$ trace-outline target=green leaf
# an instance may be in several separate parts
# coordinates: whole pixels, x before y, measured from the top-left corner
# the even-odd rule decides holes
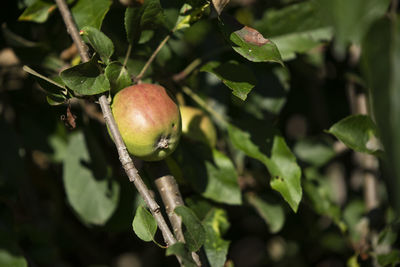
[[[273,140],[273,144],[270,158],[262,153],[257,145],[254,144],[251,140],[250,134],[241,130],[233,125],[228,125],[228,132],[231,141],[236,148],[242,151],[248,156],[256,159],[262,162],[267,168],[271,176],[270,184],[272,188],[280,193],[285,200],[291,207],[293,211],[297,212],[298,206],[302,197],[302,190],[300,181],[301,175],[301,168],[297,165],[295,157],[287,146],[283,138],[279,136],[275,136]]]
[[[200,221],[191,209],[185,206],[179,206],[175,208],[174,212],[182,218],[182,222],[186,229],[184,231],[184,236],[187,248],[191,251],[198,251],[204,243],[205,239],[205,231]]]
[[[279,50],[281,54],[284,61],[292,59],[296,57],[296,53],[303,53],[307,52],[316,47],[332,39],[332,29],[328,27],[312,30],[305,32],[296,33],[284,35],[283,36],[271,37],[271,40],[275,43]]]
[[[228,230],[229,226],[228,218],[226,211],[222,209],[217,208],[213,208],[207,215],[202,222],[206,233],[206,239],[204,245],[204,249],[209,263],[211,267],[219,267],[224,266],[226,260],[230,242],[222,239],[222,235]]]
[[[56,8],[56,6],[53,1],[37,0],[34,3],[25,9],[18,19],[18,20],[23,21],[31,21],[39,23],[42,23],[46,21],[50,13],[51,14]]]
[[[360,267],[360,265],[358,261],[358,255],[354,255],[348,259],[347,262],[347,266],[350,267]]]
[[[348,234],[352,242],[359,242],[360,240],[363,236],[367,226],[366,223],[367,223],[365,218],[363,221],[363,216],[364,216],[366,212],[366,208],[364,202],[360,200],[354,200],[349,203],[346,206],[343,212],[343,219],[345,222],[348,228]],[[362,224],[364,224],[364,227],[362,227]]]
[[[398,266],[396,265],[400,264],[400,250],[393,250],[386,254],[381,254],[377,255],[377,259],[380,265],[383,266]]]
[[[66,97],[62,95],[54,95],[50,94],[46,96],[46,99],[49,105],[54,106],[56,106],[61,105],[66,103]]]
[[[64,85],[59,83],[40,74],[35,71],[27,66],[22,67],[26,72],[30,73],[39,84],[42,89],[46,92],[46,99],[49,105],[55,106],[64,104],[66,101],[68,97],[68,90]]]
[[[132,81],[129,75],[127,70],[121,63],[117,62],[112,62],[106,67],[105,72],[105,74],[110,83],[111,90],[112,94],[116,94],[119,91],[131,85],[132,85]]]
[[[193,197],[189,197],[185,198],[185,202],[188,207],[192,210],[201,221],[205,220],[204,219],[209,213],[213,206],[210,201],[198,195],[194,195]]]
[[[157,27],[162,24],[164,19],[161,5],[159,0],[145,0],[143,4],[130,7],[127,8],[125,14],[125,28],[128,40],[130,44],[137,42],[140,38],[142,31],[145,30],[153,29]]]
[[[344,0],[318,0],[319,8],[322,18],[328,23],[333,26],[335,33],[335,42],[337,50],[339,53],[343,54],[347,45],[351,43],[360,44],[367,31],[372,23],[383,16],[389,7],[390,0],[354,0],[350,1]]]
[[[81,131],[71,135],[68,145],[66,154],[69,156],[64,158],[63,175],[64,184],[68,201],[71,206],[83,222],[92,224],[101,225],[105,224],[111,216],[118,205],[119,195],[119,186],[117,182],[111,180],[110,169],[107,164],[100,148],[99,144],[96,144],[94,139],[84,135]]]
[[[256,159],[264,163],[269,160],[267,156],[262,153],[259,149],[260,148],[251,141],[251,137],[249,133],[245,132],[238,128],[230,124],[228,127],[228,131],[230,139],[235,147],[243,152],[248,156]]]
[[[206,167],[209,180],[206,189],[202,195],[205,197],[212,199],[219,202],[230,204],[241,204],[241,194],[240,189],[238,183],[238,179],[236,171],[234,166],[230,159],[226,156],[217,150],[213,150],[213,161],[206,161]]]
[[[210,3],[205,1],[190,1],[190,3],[186,3],[181,7],[177,21],[174,28],[176,30],[184,29],[189,27],[200,19],[207,10],[208,6],[209,8]]]
[[[197,267],[197,266],[193,259],[191,255],[192,255],[191,252],[189,252],[185,246],[185,244],[180,242],[178,242],[168,247],[166,251],[166,256],[176,255],[179,256],[182,261],[182,265],[185,267]]]
[[[81,29],[86,26],[91,26],[95,28],[100,29],[104,18],[108,11],[112,3],[112,0],[78,0],[78,2],[72,7],[71,11],[79,29]]]
[[[291,152],[283,138],[279,136],[275,136],[271,153],[271,158],[270,162],[267,162],[268,168],[272,178],[270,182],[271,187],[282,195],[284,199],[288,202],[292,209],[296,212],[302,197],[302,190],[300,181],[301,175],[301,168],[297,165],[295,156]]]
[[[209,147],[200,143],[189,143],[187,140],[183,139],[177,149],[173,154],[178,164],[176,164],[182,168],[183,179],[189,182],[194,190],[201,194],[202,196],[217,202],[235,205],[241,204],[241,192],[238,183],[238,179],[235,167],[229,158],[220,152],[216,150],[211,151]]]
[[[304,53],[327,41],[331,40],[332,36],[332,30],[330,26],[321,20],[318,10],[318,5],[316,5],[316,1],[306,1],[297,4],[293,4],[281,9],[268,9],[264,14],[263,18],[255,23],[255,27],[263,34],[271,39],[275,43],[278,48],[283,60],[288,60],[296,57],[296,53]]]
[[[236,21],[229,17],[223,15],[223,20],[219,20],[219,25],[223,33],[226,38],[231,44],[233,49],[239,54],[250,61],[257,62],[275,62],[283,64],[281,56],[279,51],[275,44],[270,40],[264,38],[258,31],[254,29],[240,24]]]
[[[20,237],[17,232],[14,226],[12,216],[7,216],[9,211],[11,213],[11,206],[10,208],[2,204],[1,215],[2,215],[2,219],[0,227],[0,266],[9,267],[27,267],[28,265],[27,261],[24,257],[20,247],[18,245]],[[4,135],[3,130],[9,131],[1,127],[2,122],[0,124],[1,129],[0,133]],[[14,197],[10,197],[9,200],[14,202]],[[0,187],[4,185],[0,180]],[[20,179],[20,177],[11,177],[13,178]],[[11,136],[11,139],[6,141],[13,141]],[[17,190],[13,190],[14,195]],[[25,229],[25,227],[21,226],[21,229]],[[7,197],[6,195],[2,194],[3,197]],[[12,165],[8,165],[7,167],[12,167]],[[12,172],[9,169],[8,173]],[[2,143],[2,147],[4,147]],[[0,171],[3,169],[2,167]]]
[[[325,215],[333,220],[341,230],[345,231],[347,227],[345,223],[342,221],[342,217],[341,210],[339,206],[333,202],[332,190],[332,186],[326,178],[319,174],[317,170],[312,168],[310,168],[305,171],[306,178],[303,182],[303,187],[306,195],[310,201],[311,205],[315,212],[321,215]]]
[[[268,84],[268,90],[253,90],[249,97],[246,101],[241,107],[248,113],[252,115],[256,118],[260,120],[264,119],[265,114],[263,113],[266,112],[274,115],[278,115],[284,106],[290,89],[290,74],[287,68],[279,66],[273,68],[271,72],[267,71],[263,68],[259,68],[255,69],[255,74],[258,79],[257,84],[261,87],[266,84]]]
[[[362,69],[370,90],[371,103],[373,104],[373,111],[379,131],[379,135],[383,144],[385,152],[384,158],[385,168],[388,173],[385,175],[390,200],[400,214],[400,194],[397,193],[400,186],[400,155],[400,82],[398,74],[400,70],[400,27],[398,18],[394,19],[385,18],[372,25],[363,43],[362,58]]]
[[[221,237],[226,234],[230,227],[230,224],[228,220],[228,216],[227,211],[221,208],[212,207],[212,209],[208,211],[202,222],[203,222],[203,225],[212,227],[214,234],[215,234],[219,237]]]
[[[136,210],[136,212],[132,225],[134,231],[137,236],[144,241],[148,242],[154,240],[154,236],[156,232],[157,228],[157,223],[152,215],[147,209],[142,206],[139,206]]]
[[[377,128],[375,124],[368,115],[351,115],[334,124],[328,131],[328,132],[332,134],[345,144],[345,145],[354,150],[360,152],[372,154],[376,153],[379,149],[379,141],[377,135]]]
[[[385,228],[379,233],[378,244],[378,246],[382,246],[380,247],[387,246],[391,246],[396,242],[398,235],[396,227],[394,227],[391,225],[390,225]]]
[[[4,249],[0,248],[0,266],[4,266],[21,267],[27,267],[28,265],[27,261],[26,260],[23,256],[19,255],[16,255]]]
[[[285,216],[284,211],[281,205],[271,203],[265,199],[254,194],[246,193],[246,198],[249,204],[253,206],[257,212],[264,220],[268,226],[271,233],[275,233],[279,232],[282,228],[284,224],[285,220]]]
[[[297,142],[295,145],[293,150],[297,157],[303,161],[312,165],[317,166],[322,166],[332,159],[336,154],[332,146],[320,141],[309,139],[305,139]]]
[[[64,85],[59,83],[40,74],[29,67],[24,65],[23,70],[25,71],[32,75],[36,81],[37,81],[43,90],[50,94],[62,94],[66,95],[67,94],[67,90],[65,86]]]
[[[76,93],[83,95],[93,95],[102,93],[108,91],[110,88],[110,84],[108,80],[105,75],[101,73],[96,62],[96,57],[93,57],[89,62],[83,63],[70,68],[63,71],[60,75],[61,78],[66,85],[67,86]]]
[[[140,44],[144,44],[151,40],[154,36],[155,32],[154,30],[146,30],[142,31],[140,39],[138,42]]]
[[[90,44],[93,48],[99,55],[103,61],[107,64],[109,64],[109,60],[112,55],[114,51],[114,46],[111,40],[103,33],[99,30],[93,27],[89,26],[86,26],[81,29],[80,33],[82,37],[85,42]]]
[[[40,86],[46,93],[47,94],[46,99],[48,103],[49,104],[53,106],[60,105],[65,103],[67,99],[68,92],[67,88],[63,85],[40,74],[35,71],[27,66],[24,66],[23,69],[24,70],[32,75],[33,75],[34,79],[38,82]]]
[[[247,95],[256,84],[256,77],[249,68],[244,65],[232,60],[232,61],[220,64],[222,63],[216,61],[212,61],[203,66],[200,71],[203,71],[211,73],[215,75],[227,86],[231,89],[233,94],[243,100],[246,100]]]

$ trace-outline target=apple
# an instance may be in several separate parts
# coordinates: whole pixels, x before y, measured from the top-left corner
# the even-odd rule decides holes
[[[168,94],[164,87],[159,85],[143,83],[127,87],[118,92],[113,99],[112,107],[112,112],[128,151],[132,155],[147,161],[157,161],[163,159],[173,152],[178,144],[181,133],[181,119],[179,107],[176,103]]]
[[[182,134],[188,138],[194,140],[199,141],[205,144],[210,146],[211,148],[215,147],[217,139],[217,135],[216,130],[210,118],[200,109],[188,106],[180,106],[180,109],[182,121]]]

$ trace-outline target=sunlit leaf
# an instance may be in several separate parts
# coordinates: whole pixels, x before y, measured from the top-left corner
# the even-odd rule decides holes
[[[281,56],[277,47],[271,40],[264,38],[264,36],[255,29],[250,27],[241,25],[237,21],[230,17],[225,16],[219,21],[219,25],[223,33],[226,38],[231,44],[234,50],[245,58],[251,61],[256,62],[276,62],[282,64]]]

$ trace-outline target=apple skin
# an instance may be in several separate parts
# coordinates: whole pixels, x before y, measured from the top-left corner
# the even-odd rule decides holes
[[[114,97],[112,105],[112,112],[128,151],[132,155],[147,161],[158,161],[163,159],[173,152],[178,144],[181,133],[181,118],[179,108],[175,101],[169,96],[164,87],[153,84],[139,84],[127,87],[118,92]]]
[[[217,139],[217,135],[216,130],[210,118],[200,109],[188,106],[180,106],[180,109],[182,121],[182,134],[188,138],[194,140],[201,142],[213,148],[215,147]]]

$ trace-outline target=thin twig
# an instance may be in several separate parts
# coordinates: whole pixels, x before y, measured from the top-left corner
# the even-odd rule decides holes
[[[198,67],[200,66],[202,62],[201,58],[197,58],[188,65],[185,69],[178,73],[173,76],[172,78],[175,82],[179,82],[183,80],[190,74]]]
[[[153,53],[148,60],[140,72],[135,78],[135,82],[136,82],[140,81],[143,77],[143,76],[151,64],[154,60],[157,55],[170,38],[172,35],[174,31],[173,31],[167,35],[161,42]]]
[[[131,54],[132,48],[132,44],[129,44],[124,60],[123,64],[123,68],[125,68],[127,64],[129,58]]]
[[[204,56],[197,58],[190,63],[186,68],[172,77],[173,80],[178,83],[187,78],[194,70],[200,66],[205,62],[216,55],[220,54],[226,51],[230,51],[232,47],[228,46],[223,46],[212,51],[208,54]]]
[[[71,36],[77,48],[83,62],[88,62],[89,60],[88,49],[84,42],[83,41],[78,31],[76,24],[68,7],[64,0],[55,0],[61,14],[66,25],[66,27],[68,32]]]
[[[214,117],[214,118],[220,122],[222,126],[226,126],[228,122],[228,120],[220,114],[215,111],[214,109],[210,108],[204,100],[190,88],[186,86],[183,86],[182,89],[183,92],[191,98],[201,107]]]
[[[141,178],[128,153],[112,114],[109,102],[106,96],[103,95],[99,97],[99,102],[104,118],[116,145],[121,163],[130,181],[134,183],[138,191],[153,215],[161,231],[165,241],[168,246],[177,243],[165,220],[161,213],[159,205],[155,201]],[[66,27],[74,42],[77,45],[79,53],[83,62],[89,61],[89,56],[86,47],[81,38],[71,13],[65,1],[66,0],[55,0],[65,23]]]

